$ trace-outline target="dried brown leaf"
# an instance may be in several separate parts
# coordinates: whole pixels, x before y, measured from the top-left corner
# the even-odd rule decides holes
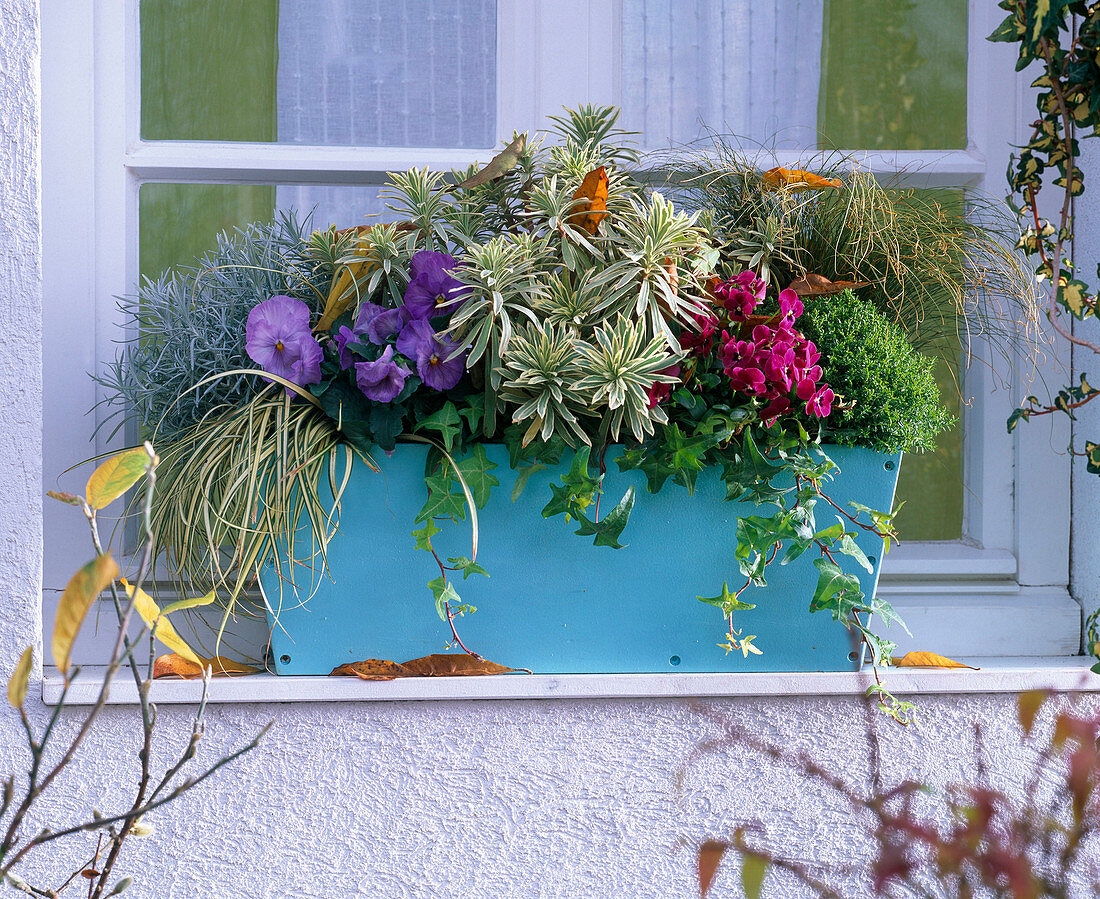
[[[376,681],[388,681],[400,677],[409,676],[409,672],[400,664],[389,660],[373,659],[368,659],[362,661],[340,665],[331,672],[329,676],[352,676],[363,680]]]
[[[405,662],[402,667],[412,676],[434,677],[439,676],[472,676],[507,673],[521,670],[507,667],[484,659],[479,659],[463,652],[453,654],[434,654]]]

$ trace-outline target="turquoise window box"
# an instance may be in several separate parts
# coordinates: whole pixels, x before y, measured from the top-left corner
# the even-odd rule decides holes
[[[533,474],[515,503],[510,499],[514,478],[504,446],[485,447],[501,483],[479,515],[480,537],[477,561],[491,574],[454,582],[463,602],[477,607],[476,613],[455,619],[459,634],[470,649],[497,663],[542,673],[595,673],[853,670],[852,641],[848,631],[826,612],[809,614],[808,607],[817,578],[810,551],[789,565],[768,568],[768,588],[751,588],[741,597],[757,608],[736,614],[735,623],[764,653],[747,657],[721,649],[726,624],[720,611],[696,598],[718,594],[724,581],[735,591],[744,581],[733,558],[737,517],[768,512],[768,507],[724,501],[725,488],[716,470],[701,472],[694,495],[670,483],[657,494],[647,493],[641,472],[620,472],[609,455],[602,510],[609,510],[632,483],[637,498],[619,550],[594,546],[560,516],[543,519],[552,470]],[[410,533],[425,496],[423,477],[427,446],[401,444],[391,457],[379,454],[380,473],[358,464],[341,502],[340,531],[329,544],[327,573],[300,564],[280,578],[271,566],[259,573],[268,611],[275,671],[285,675],[326,675],[343,663],[375,658],[401,662],[444,650],[451,631],[436,613],[427,581],[440,574],[431,554],[416,550]],[[827,492],[841,506],[851,500],[879,510],[891,507],[900,458],[867,450],[825,447],[840,469]],[[433,540],[441,558],[470,555],[470,524],[446,522]],[[874,574],[859,570],[864,592],[872,596],[878,579],[883,543],[873,534],[861,533],[857,540],[874,564]],[[299,530],[298,559],[308,555],[311,538],[305,529]],[[819,527],[832,524],[833,514],[818,505]]]

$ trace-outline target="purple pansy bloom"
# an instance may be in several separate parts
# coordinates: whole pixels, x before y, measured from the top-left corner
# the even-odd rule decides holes
[[[427,320],[415,319],[405,325],[397,340],[397,348],[400,353],[416,361],[418,374],[427,386],[438,391],[448,390],[457,384],[465,370],[464,354],[450,358],[457,348],[456,344],[444,337],[438,336]]]
[[[341,326],[335,338],[335,343],[337,348],[341,369],[345,370],[351,367],[355,361],[355,357],[350,349],[348,349],[348,344],[361,342],[363,334],[357,332],[346,326]]]
[[[387,339],[398,332],[406,320],[406,316],[403,309],[391,309],[371,303],[365,303],[360,309],[353,330],[360,335],[366,335],[370,342],[380,346],[385,343]]]
[[[250,311],[246,326],[246,351],[251,359],[267,372],[284,378],[300,386],[317,383],[321,380],[320,366],[323,356],[321,347],[312,334],[310,327],[310,312],[308,306],[300,300],[284,295],[276,295],[258,304]]]
[[[394,350],[392,346],[387,346],[378,360],[355,363],[355,372],[356,384],[368,399],[383,403],[390,402],[399,395],[404,387],[406,379],[411,373],[407,368],[393,361]]]
[[[447,254],[439,252],[421,251],[414,256],[410,263],[411,280],[404,296],[404,306],[409,319],[427,319],[439,314],[445,314],[450,310],[445,305],[459,296],[466,286],[450,275],[450,271],[457,265],[457,261]]]

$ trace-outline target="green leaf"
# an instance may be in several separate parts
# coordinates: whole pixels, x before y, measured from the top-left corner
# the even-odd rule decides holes
[[[853,558],[862,567],[869,573],[873,575],[874,567],[866,555],[855,541],[852,534],[848,533],[843,533],[840,539],[840,543],[838,548],[840,552]]]
[[[460,493],[452,493],[453,479],[449,474],[440,472],[425,477],[425,483],[429,491],[428,498],[418,514],[414,522],[418,524],[431,518],[446,517],[456,520],[464,520],[466,513],[466,504],[464,495]]]
[[[475,503],[478,508],[484,508],[490,497],[492,487],[500,485],[498,478],[490,473],[492,469],[498,468],[497,464],[488,459],[484,445],[479,443],[474,445],[470,453],[462,459],[456,462],[456,466],[461,473],[474,498]]]
[[[428,551],[432,551],[431,538],[435,535],[440,533],[442,529],[437,526],[432,518],[428,518],[424,523],[422,527],[411,532],[411,536],[415,538],[415,549]]]
[[[474,561],[466,557],[449,557],[447,561],[455,568],[462,571],[464,580],[473,574],[479,574],[489,578],[488,572],[481,566]]]
[[[513,503],[517,501],[519,497],[522,493],[530,477],[537,472],[545,470],[547,466],[540,463],[531,463],[518,469],[515,482],[511,494],[511,499]]]
[[[737,596],[729,591],[727,582],[723,582],[722,589],[718,596],[710,597],[696,596],[700,601],[718,607],[727,615],[735,611],[745,611],[755,609],[756,605],[741,601]]]
[[[582,536],[595,535],[594,546],[607,546],[617,549],[622,548],[626,545],[618,542],[618,538],[627,524],[635,499],[635,488],[630,485],[618,504],[599,522],[592,522],[582,514],[577,514],[580,526],[574,533]]]
[[[746,899],[761,899],[763,883],[769,867],[768,861],[758,856],[745,853],[742,858],[741,882]]]
[[[461,432],[462,424],[458,410],[453,402],[447,401],[442,408],[418,421],[412,431],[429,430],[438,432],[447,452],[451,452],[453,448],[455,437]]]
[[[835,620],[846,620],[851,611],[863,597],[858,578],[844,573],[834,561],[824,557],[812,560],[819,571],[819,579],[810,606],[811,612],[827,609],[831,610]]]
[[[442,621],[447,621],[447,606],[448,602],[452,607],[460,603],[460,597],[449,582],[441,575],[427,583],[434,597],[437,613]]]

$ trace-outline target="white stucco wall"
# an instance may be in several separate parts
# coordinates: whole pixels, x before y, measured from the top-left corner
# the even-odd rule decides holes
[[[678,786],[677,774],[698,742],[716,733],[716,726],[687,700],[380,703],[214,707],[209,714],[204,757],[234,748],[270,718],[275,726],[259,750],[155,819],[156,835],[134,843],[119,872],[138,878],[131,895],[146,897],[485,897],[660,897],[693,895],[694,855],[686,846],[709,836],[728,835],[733,824],[759,818],[771,823],[798,855],[812,844],[841,859],[856,836],[822,794],[738,751],[725,752],[693,767]],[[0,11],[0,382],[4,384],[0,415],[0,665],[5,678],[25,645],[40,642],[41,478],[40,290],[37,141],[37,5],[35,0],[5,0]],[[1020,775],[1027,755],[1017,748],[1011,697],[926,697],[919,727],[891,730],[888,760],[892,774],[944,782],[971,771],[970,729],[983,719],[996,780]],[[852,701],[807,699],[732,700],[705,704],[773,740],[812,752],[817,761],[858,774],[863,768],[860,707]],[[49,810],[58,825],[84,815],[91,806],[115,810],[137,762],[135,709],[109,707],[78,762],[58,784]],[[0,710],[0,774],[20,757],[20,732],[12,712]],[[158,728],[172,746],[182,745],[189,727],[187,709],[165,707]],[[50,885],[66,860],[45,851],[29,867]],[[721,873],[714,895],[737,895],[733,869]],[[33,683],[28,704],[36,721],[45,714]],[[795,895],[775,888],[768,895]]]

